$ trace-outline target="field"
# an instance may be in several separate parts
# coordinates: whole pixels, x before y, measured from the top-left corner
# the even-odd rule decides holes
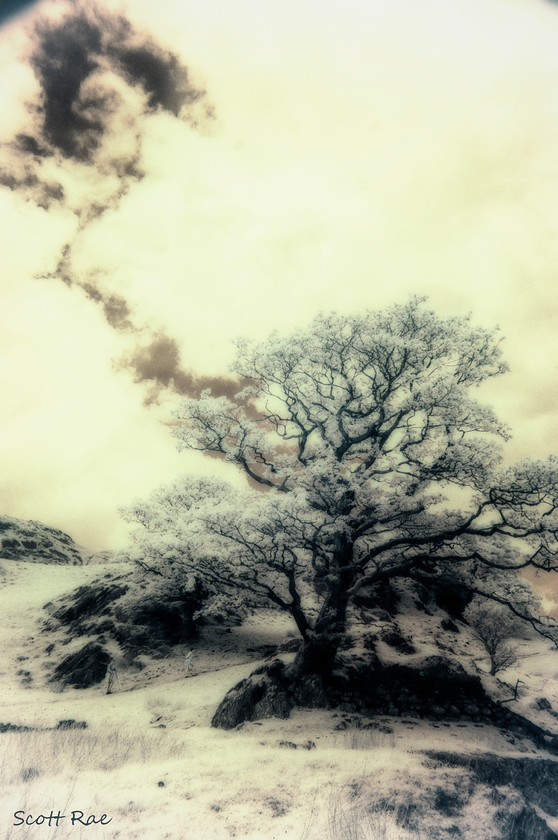
[[[0,668],[0,768],[1,790],[0,836],[11,840],[81,838],[159,838],[169,840],[396,840],[461,837],[474,839],[541,838],[539,814],[543,815],[549,830],[558,831],[558,817],[528,781],[537,762],[546,757],[529,741],[480,723],[428,721],[416,718],[386,717],[370,719],[342,710],[298,710],[287,720],[270,719],[246,724],[234,731],[212,729],[210,719],[226,691],[260,664],[257,646],[282,642],[289,637],[290,626],[274,613],[259,614],[237,628],[208,630],[196,646],[193,676],[185,673],[186,646],[169,658],[147,660],[143,670],[119,667],[115,693],[106,694],[106,685],[62,691],[46,677],[52,664],[42,626],[45,602],[99,575],[99,566],[63,566],[3,560],[1,594],[3,659]],[[552,712],[534,709],[537,697],[558,708],[558,656],[542,644],[531,642],[517,670],[504,674],[507,683],[523,680],[516,708],[551,729]],[[502,784],[493,773],[502,772]],[[489,755],[492,775],[486,769]]]

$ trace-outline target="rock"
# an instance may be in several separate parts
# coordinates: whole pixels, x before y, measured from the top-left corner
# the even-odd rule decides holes
[[[324,688],[322,678],[318,675],[308,675],[300,678],[292,684],[291,690],[294,701],[299,707],[312,709],[323,708],[329,708],[330,704]]]
[[[441,624],[442,629],[451,632],[456,633],[460,633],[459,628],[451,618],[447,617],[447,618],[442,619]]]
[[[105,678],[107,667],[111,657],[100,645],[90,642],[78,651],[65,657],[57,666],[51,680],[77,688],[85,688],[99,683]]]
[[[239,683],[228,692],[215,713],[211,722],[212,727],[227,729],[232,729],[244,722],[273,717],[288,718],[293,707],[293,701],[289,695],[284,665],[280,660],[276,660],[269,665],[258,669],[246,679]]]
[[[51,615],[62,624],[69,624],[76,621],[80,622],[93,615],[102,615],[110,603],[122,597],[127,591],[127,586],[108,584],[97,585],[94,584],[80,587],[71,593],[71,604],[62,606]]]
[[[519,814],[506,819],[505,824],[505,834],[506,840],[541,840],[556,840],[557,836],[555,832],[550,829],[544,819],[539,816],[534,809],[525,806]]]
[[[109,638],[117,642],[127,657],[145,653],[169,652],[172,646],[192,639],[197,634],[197,623],[196,614],[207,596],[203,586],[196,578],[182,582],[182,586],[173,586],[171,582],[149,579],[146,584],[143,571],[137,569],[117,574],[110,573],[86,586],[82,586],[58,599],[55,605],[44,605],[50,614],[45,624],[45,630],[50,631],[61,625],[67,628],[67,632],[73,639],[80,636],[95,637],[98,644],[103,644]]]
[[[391,627],[385,629],[381,636],[382,640],[400,653],[408,655],[413,654],[417,651],[408,639],[403,636],[398,626],[395,624]]]
[[[84,721],[77,721],[74,719],[65,719],[59,721],[56,727],[57,730],[83,729],[87,728],[87,723]]]

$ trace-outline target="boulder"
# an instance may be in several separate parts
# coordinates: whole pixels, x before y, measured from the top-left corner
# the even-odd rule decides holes
[[[57,666],[51,680],[77,688],[85,688],[100,683],[105,678],[107,667],[111,658],[106,650],[97,644],[90,642],[76,652],[65,657]]]
[[[210,724],[215,728],[232,729],[244,722],[273,717],[288,718],[293,707],[293,701],[289,694],[288,683],[285,673],[285,667],[280,660],[275,660],[271,664],[258,669],[231,689],[220,704]]]

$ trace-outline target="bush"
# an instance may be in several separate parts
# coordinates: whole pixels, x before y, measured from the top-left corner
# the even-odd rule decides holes
[[[513,665],[518,660],[517,646],[510,641],[522,633],[522,628],[519,621],[505,606],[489,601],[474,599],[464,612],[464,618],[472,628],[474,634],[484,647],[489,657],[490,663],[490,674],[493,675]]]

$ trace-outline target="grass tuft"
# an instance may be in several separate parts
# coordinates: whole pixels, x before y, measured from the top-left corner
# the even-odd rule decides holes
[[[38,730],[6,733],[0,736],[0,779],[3,784],[13,784],[23,781],[27,782],[42,776],[50,777],[69,771],[72,775],[85,770],[109,771],[130,763],[145,763],[177,757],[183,753],[184,743],[162,730],[152,731],[123,731],[117,728],[105,729]]]

